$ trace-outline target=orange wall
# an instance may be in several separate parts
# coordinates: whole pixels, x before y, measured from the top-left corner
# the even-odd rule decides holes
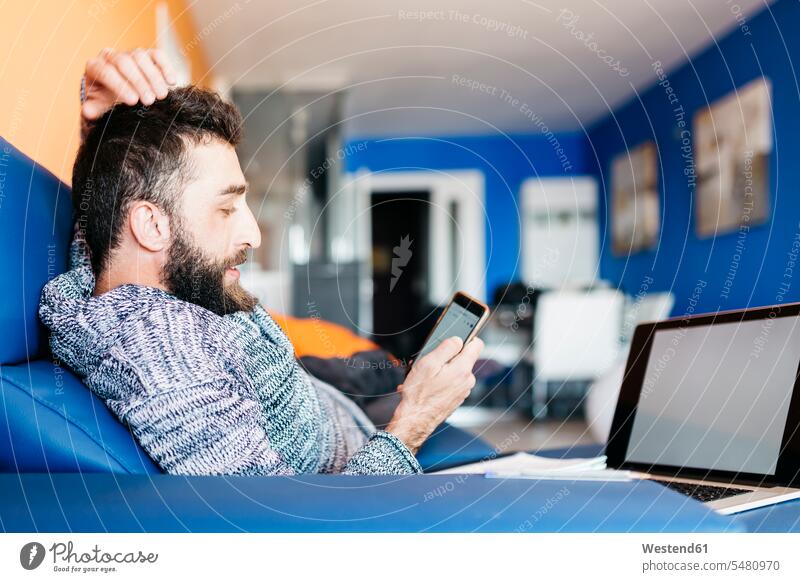
[[[169,15],[191,67],[193,82],[210,85],[208,65],[191,16],[183,0],[44,0],[36,3],[13,0],[4,4],[0,18],[0,37],[3,41],[3,50],[0,59],[0,135],[65,181],[69,182],[72,165],[79,141],[79,85],[86,61],[105,47],[123,50],[139,47],[154,47],[156,42],[156,7],[162,3],[168,5]]]

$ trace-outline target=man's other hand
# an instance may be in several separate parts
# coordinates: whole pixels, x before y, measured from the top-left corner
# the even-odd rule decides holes
[[[476,381],[472,372],[474,365],[484,346],[482,340],[474,338],[462,349],[463,341],[457,337],[451,337],[444,341],[435,349],[415,363],[405,380],[398,388],[401,395],[401,401],[396,410],[393,418],[386,430],[396,436],[407,445],[410,450],[415,453],[424,441],[468,396]]]
[[[145,50],[140,48],[129,52],[120,52],[109,49],[105,49],[96,57],[89,60],[86,65],[85,74],[86,99],[81,108],[82,122],[94,121],[99,118],[116,103],[151,105],[155,100],[166,97],[170,86],[175,84],[176,76],[163,51],[156,49]]]

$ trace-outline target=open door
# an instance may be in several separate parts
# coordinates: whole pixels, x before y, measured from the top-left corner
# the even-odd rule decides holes
[[[426,191],[404,191],[392,192],[382,191],[371,195],[371,222],[373,294],[373,335],[376,342],[400,358],[408,359],[419,346],[418,328],[428,306],[428,262],[430,255],[428,235],[429,223],[430,193]]]

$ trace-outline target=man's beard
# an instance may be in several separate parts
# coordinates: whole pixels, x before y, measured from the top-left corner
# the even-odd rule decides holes
[[[205,253],[190,240],[190,235],[179,223],[174,230],[174,234],[162,272],[163,282],[174,295],[180,299],[203,307],[221,316],[238,311],[252,311],[258,303],[257,299],[241,287],[237,280],[225,285],[225,269],[245,262],[247,254],[245,249],[228,259],[214,260],[207,257]]]

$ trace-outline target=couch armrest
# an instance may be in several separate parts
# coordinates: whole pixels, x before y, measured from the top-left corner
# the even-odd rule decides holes
[[[496,451],[489,443],[467,431],[443,422],[423,444],[417,454],[417,459],[425,472],[430,472],[468,463],[471,463],[496,456]]]

